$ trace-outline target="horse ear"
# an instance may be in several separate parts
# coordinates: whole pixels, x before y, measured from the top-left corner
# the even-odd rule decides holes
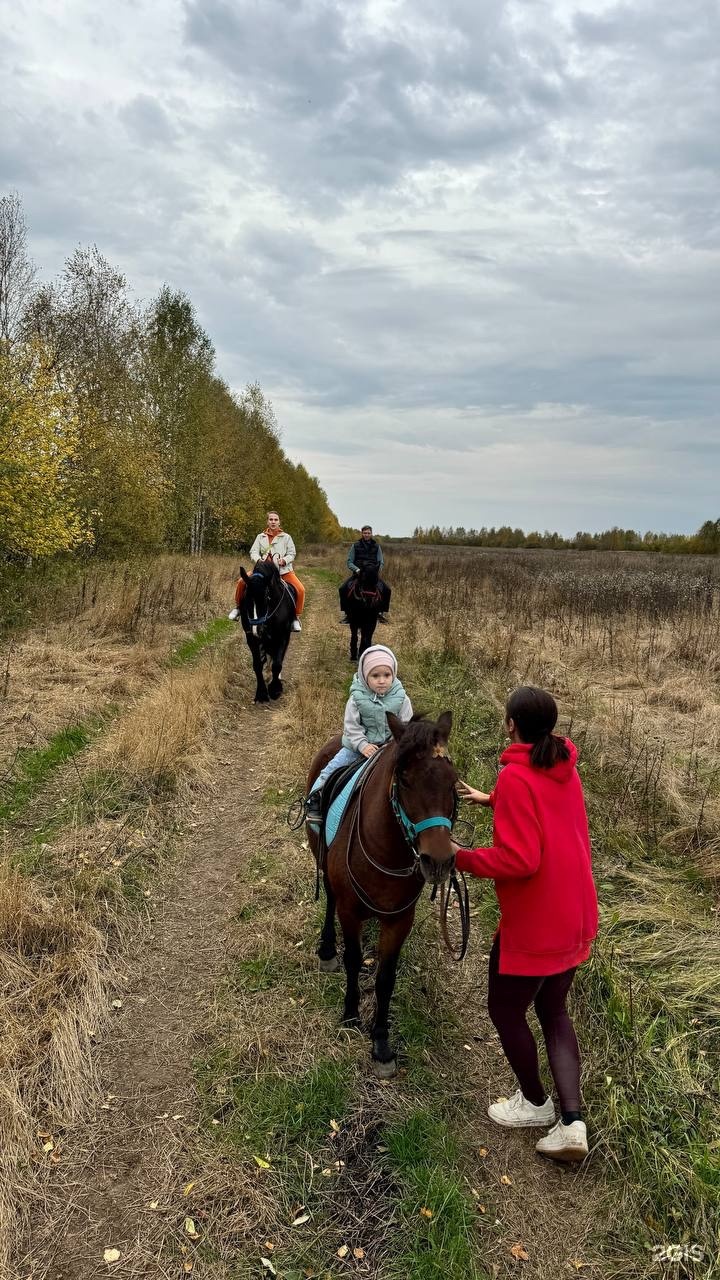
[[[438,736],[443,743],[447,743],[452,729],[452,712],[448,710],[442,713],[439,717],[437,723]]]
[[[400,741],[405,731],[406,726],[404,722],[399,719],[395,714],[388,712],[386,714],[388,725],[395,740]]]
[[[244,567],[241,566],[240,571],[240,575],[242,579],[245,583],[247,585],[249,581],[249,578]]]

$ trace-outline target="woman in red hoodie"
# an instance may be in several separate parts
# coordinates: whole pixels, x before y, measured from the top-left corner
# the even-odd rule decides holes
[[[507,704],[505,727],[512,744],[501,754],[502,767],[494,790],[489,796],[460,782],[458,789],[464,799],[494,808],[493,847],[468,850],[455,846],[457,869],[494,880],[502,917],[490,951],[488,1009],[520,1088],[509,1100],[492,1104],[487,1114],[498,1124],[511,1127],[544,1126],[555,1122],[555,1108],[540,1079],[536,1043],[525,1016],[532,1002],[540,1023],[561,1108],[561,1118],[535,1146],[539,1153],[564,1161],[581,1161],[588,1152],[586,1128],[580,1112],[580,1057],[574,1028],[565,1004],[578,965],[588,958],[598,925],[597,898],[592,875],[589,833],[581,782],[576,768],[577,750],[571,741],[553,734],[558,712],[553,696],[538,688],[522,687],[514,691]]]

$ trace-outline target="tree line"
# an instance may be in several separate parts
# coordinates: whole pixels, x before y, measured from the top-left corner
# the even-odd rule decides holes
[[[250,542],[264,524],[267,508],[277,508],[298,540],[336,541],[342,533],[318,480],[285,456],[271,405],[256,384],[237,396],[216,371],[214,348],[186,294],[165,285],[146,307],[132,301],[125,277],[94,247],[76,249],[55,281],[40,284],[28,251],[26,226],[20,197],[15,192],[0,199],[0,558],[32,561],[66,552],[115,556],[163,551],[229,550]]]
[[[706,520],[694,535],[657,533],[650,531],[640,534],[634,530],[615,527],[598,533],[579,532],[572,538],[565,538],[555,532],[529,532],[507,526],[473,529],[432,526],[427,528],[415,527],[413,541],[433,545],[443,544],[506,548],[660,552],[668,554],[720,554],[720,520]]]

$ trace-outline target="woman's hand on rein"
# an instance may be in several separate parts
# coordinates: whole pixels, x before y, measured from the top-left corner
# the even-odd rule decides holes
[[[460,779],[456,785],[456,790],[460,799],[477,805],[486,806],[490,805],[490,795],[479,790],[473,788]]]

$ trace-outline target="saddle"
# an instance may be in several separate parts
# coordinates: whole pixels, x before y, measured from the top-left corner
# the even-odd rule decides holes
[[[381,598],[381,592],[379,587],[371,588],[362,588],[358,580],[353,578],[348,588],[347,596],[350,600],[354,599],[359,600],[366,604],[374,604],[379,602]]]
[[[321,814],[319,860],[322,865],[325,856],[337,833],[348,805],[359,785],[364,769],[370,762],[371,757],[351,764],[333,773],[322,788],[321,799]]]

